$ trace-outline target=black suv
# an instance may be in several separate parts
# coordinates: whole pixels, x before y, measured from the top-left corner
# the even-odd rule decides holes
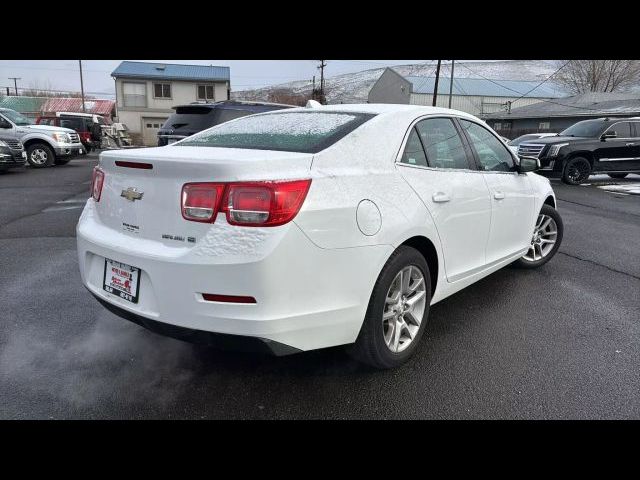
[[[565,183],[576,185],[586,181],[592,173],[605,173],[616,179],[624,178],[630,173],[640,173],[640,117],[631,118],[604,118],[580,121],[555,136],[540,138],[534,141],[520,143],[517,154],[538,157],[542,168],[538,172],[544,174],[545,172],[553,176],[560,176]]]
[[[222,101],[213,103],[207,103],[195,102],[190,104],[173,107],[175,113],[171,115],[158,132],[158,146],[164,146],[175,142],[206,129],[233,119],[249,115],[281,109],[294,108],[295,106],[275,103],[238,101]]]

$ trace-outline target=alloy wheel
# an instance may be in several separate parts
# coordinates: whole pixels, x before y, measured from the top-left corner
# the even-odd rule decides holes
[[[585,181],[589,177],[590,169],[588,162],[584,161],[578,161],[569,165],[568,169],[567,176],[571,181],[575,183],[579,183]]]
[[[540,214],[537,220],[534,230],[530,246],[528,251],[522,258],[531,262],[536,262],[546,257],[553,249],[557,239],[558,230],[557,225],[553,218],[544,214]]]
[[[47,153],[45,150],[40,148],[35,148],[31,153],[30,158],[32,162],[38,165],[43,165],[47,163],[48,157]]]
[[[426,290],[424,277],[422,271],[414,265],[410,265],[403,268],[396,276],[392,282],[387,293],[382,317],[384,338],[386,344],[390,351],[397,353],[401,352],[409,346],[419,331],[426,307]]]

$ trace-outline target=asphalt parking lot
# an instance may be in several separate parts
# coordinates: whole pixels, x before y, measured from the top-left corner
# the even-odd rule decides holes
[[[613,193],[596,187],[609,177],[598,177],[591,186],[570,187],[554,182],[565,227],[564,242],[557,257],[541,269],[528,271],[506,268],[434,306],[419,350],[410,364],[393,371],[374,371],[351,360],[340,347],[278,358],[252,354],[216,351],[160,336],[110,314],[85,291],[80,282],[75,247],[75,225],[88,194],[95,156],[77,159],[65,166],[0,174],[0,419],[153,418],[228,419],[320,418],[553,419],[587,419],[640,418],[640,195]],[[640,183],[640,176],[631,175],[619,185]]]

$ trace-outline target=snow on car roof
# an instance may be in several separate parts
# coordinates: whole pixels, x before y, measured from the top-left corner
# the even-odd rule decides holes
[[[391,113],[400,113],[404,112],[424,115],[435,114],[453,114],[473,118],[477,118],[472,115],[461,111],[444,108],[418,105],[396,104],[368,104],[346,104],[324,105],[320,107],[314,108],[301,107],[296,109],[290,109],[286,112],[303,111],[307,111],[314,110],[328,112],[340,112],[351,113],[351,112],[380,114]]]

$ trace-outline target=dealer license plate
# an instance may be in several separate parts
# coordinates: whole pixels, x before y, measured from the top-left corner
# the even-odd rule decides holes
[[[138,299],[140,282],[140,269],[132,266],[109,259],[105,259],[105,264],[103,288],[105,291],[118,296],[132,303],[137,303]]]

